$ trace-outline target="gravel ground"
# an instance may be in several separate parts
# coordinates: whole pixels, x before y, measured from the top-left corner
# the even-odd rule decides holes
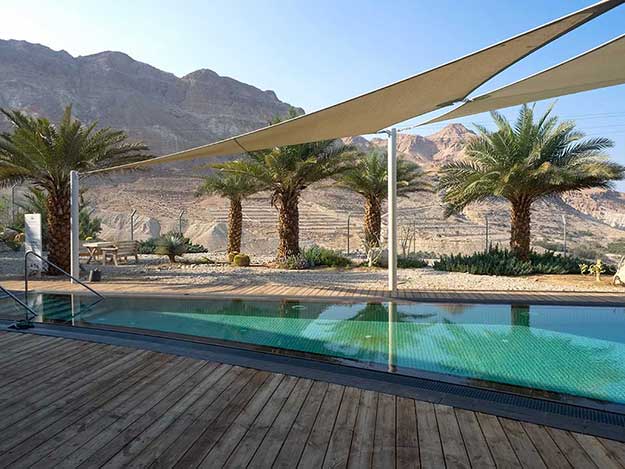
[[[141,255],[139,264],[130,263],[118,266],[91,264],[86,269],[99,268],[103,274],[103,281],[114,281],[114,280],[162,282],[170,284],[207,285],[214,283],[240,285],[248,285],[264,283],[305,286],[327,286],[361,288],[381,288],[386,285],[387,275],[384,269],[357,268],[346,270],[325,268],[300,271],[293,271],[261,267],[239,268],[227,266],[200,264],[169,264],[161,256]],[[548,276],[515,278],[511,277],[481,276],[462,273],[439,272],[429,268],[399,270],[399,288],[430,290],[456,290],[565,291],[614,291],[625,292],[624,288],[590,282],[579,282],[579,276],[571,276],[570,285],[566,280],[567,276],[555,276],[551,282]],[[0,252],[0,280],[23,275],[22,253]],[[212,259],[220,259],[224,256],[210,254],[186,255],[183,259],[187,262],[200,259],[207,256]],[[253,259],[253,262],[267,261],[262,259]]]

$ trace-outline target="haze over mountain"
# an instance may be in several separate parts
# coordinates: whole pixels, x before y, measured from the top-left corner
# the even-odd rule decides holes
[[[138,61],[120,52],[106,52],[80,57],[22,41],[0,40],[0,107],[14,108],[56,120],[66,105],[72,104],[76,116],[85,122],[96,120],[102,125],[125,129],[132,138],[145,141],[155,154],[164,154],[200,145],[262,127],[274,117],[286,115],[292,106],[279,100],[273,91],[265,91],[206,69],[200,69],[181,78]],[[215,197],[196,198],[194,194],[207,163],[203,161],[83,181],[90,188],[86,196],[104,222],[103,238],[128,238],[129,213],[134,208],[139,213],[136,237],[145,238],[176,228],[181,210],[185,210],[185,231],[188,236],[212,249],[224,249],[226,201]],[[506,243],[509,222],[507,204],[494,201],[469,208],[461,215],[445,219],[438,195],[421,193],[400,201],[401,224],[418,227],[419,249],[437,251],[470,251],[484,246],[484,216],[488,215],[491,222],[491,241]],[[567,214],[571,243],[595,242],[598,233],[601,241],[625,237],[625,195],[616,191],[591,190],[536,204],[533,217],[533,236],[535,241],[557,241],[561,235],[560,215]],[[304,243],[316,242],[343,248],[347,213],[357,216],[362,212],[362,202],[357,195],[324,184],[303,194],[301,208],[301,232]],[[475,134],[460,124],[451,124],[438,132],[425,136],[401,133],[398,137],[398,151],[405,157],[420,164],[433,176],[441,165],[463,157],[463,145]],[[266,253],[275,245],[275,213],[266,194],[259,194],[244,203],[244,250]],[[375,138],[371,140],[357,136],[343,140],[364,150],[386,147],[386,140]],[[358,230],[352,230],[352,246],[358,246]],[[0,119],[0,128],[8,129],[7,123]]]

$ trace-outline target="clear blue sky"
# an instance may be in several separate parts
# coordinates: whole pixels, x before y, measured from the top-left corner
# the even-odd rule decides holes
[[[59,0],[55,2],[30,0],[2,0],[2,39],[20,39],[41,43],[56,49],[64,49],[73,55],[84,55],[106,50],[121,50],[135,58],[180,76],[200,68],[207,68],[261,88],[274,90],[280,99],[312,111],[401,79],[471,52],[591,4],[593,0],[474,0],[397,0],[385,1],[363,0],[236,0],[220,1],[182,0],[178,2],[151,0],[119,1]],[[478,92],[503,85],[569,58],[625,32],[625,5],[622,5],[528,57],[482,87]],[[610,154],[625,165],[625,90],[623,86],[560,98],[555,111],[563,117],[575,119],[581,129],[589,135],[607,136],[617,142]],[[489,122],[488,115],[478,115],[462,120],[464,124]],[[417,133],[428,134],[439,129],[441,124],[421,129]],[[625,191],[625,182],[618,187]]]

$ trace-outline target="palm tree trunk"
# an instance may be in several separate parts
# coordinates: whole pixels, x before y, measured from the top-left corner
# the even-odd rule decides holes
[[[239,253],[241,248],[242,230],[242,205],[240,199],[231,198],[230,201],[230,205],[228,217],[228,240],[227,253]]]
[[[510,247],[513,254],[523,261],[529,259],[531,228],[531,210],[532,200],[527,198],[512,201],[511,222],[511,232]]]
[[[277,206],[279,213],[278,228],[279,242],[277,254],[277,259],[284,259],[290,256],[299,254],[299,208],[298,210],[299,196],[296,194],[286,193],[278,194]]]
[[[381,239],[381,200],[375,197],[367,197],[365,201],[364,230],[365,241],[368,246],[379,246]]]
[[[47,199],[47,210],[48,214],[47,218],[48,232],[48,260],[68,272],[70,271],[70,198],[69,187],[59,189],[54,192],[49,192]],[[60,275],[59,271],[52,267],[48,267],[48,274],[53,275]]]

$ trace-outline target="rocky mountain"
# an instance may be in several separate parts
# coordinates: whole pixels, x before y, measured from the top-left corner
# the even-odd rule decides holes
[[[0,107],[16,108],[57,119],[64,106],[72,102],[77,116],[85,121],[98,120],[100,124],[125,129],[131,137],[145,141],[155,154],[164,154],[196,146],[264,126],[273,117],[286,114],[291,106],[279,100],[273,91],[264,91],[203,68],[181,78],[135,60],[120,52],[107,52],[81,57],[26,42],[0,40]],[[187,236],[213,250],[224,250],[228,202],[217,197],[194,197],[195,190],[206,172],[205,162],[189,162],[185,164],[83,180],[83,187],[88,187],[87,198],[103,221],[103,239],[125,239],[129,238],[129,216],[133,208],[137,210],[135,238],[149,238],[177,228],[181,218]],[[439,252],[469,252],[484,248],[487,222],[490,243],[506,245],[509,234],[509,217],[507,203],[492,201],[468,208],[462,215],[445,218],[439,197],[435,194],[420,193],[400,200],[400,238],[414,249]],[[532,233],[534,245],[559,244],[562,239],[562,214],[567,220],[570,246],[604,245],[611,239],[625,238],[625,194],[613,191],[591,190],[536,204],[533,213]],[[350,249],[358,247],[363,203],[359,196],[324,183],[303,193],[300,209],[300,231],[303,244],[318,243],[337,248],[346,248],[347,222],[351,220]],[[433,176],[441,165],[463,157],[463,146],[475,134],[461,124],[452,124],[431,135],[398,134],[398,151],[407,158],[418,163]],[[249,252],[271,254],[277,242],[275,234],[276,214],[267,194],[257,194],[244,202],[244,249]],[[373,148],[386,149],[386,139],[355,137],[343,140],[365,151]]]
[[[136,60],[123,53],[108,51],[86,56],[74,57],[64,51],[54,51],[47,47],[22,41],[0,40],[0,107],[15,108],[54,119],[58,118],[66,105],[72,104],[76,116],[85,122],[96,120],[102,125],[125,129],[131,137],[146,142],[154,154],[164,154],[189,148],[264,126],[274,117],[287,115],[290,105],[279,100],[273,91],[260,89],[205,69],[198,70],[181,78]],[[2,121],[0,125],[6,127],[6,122]]]

